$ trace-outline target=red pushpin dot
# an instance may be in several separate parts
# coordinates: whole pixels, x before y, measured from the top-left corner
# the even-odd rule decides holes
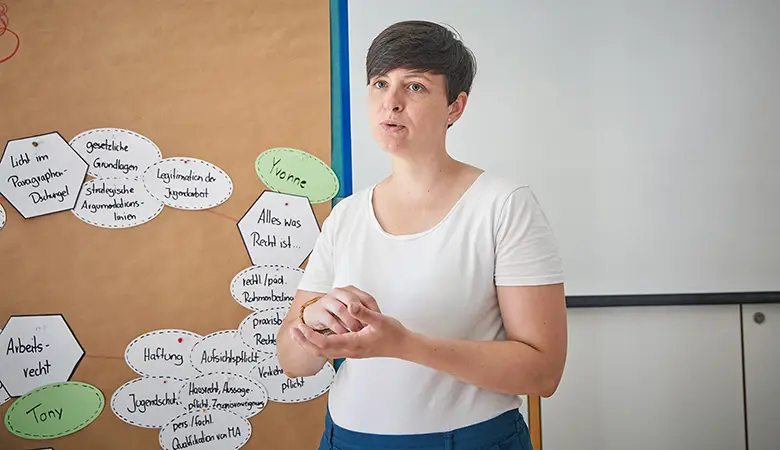
[[[183,340],[180,336],[180,338],[178,338],[178,342],[181,343],[183,342]]]
[[[286,201],[284,205],[287,206],[290,204],[288,203]]]

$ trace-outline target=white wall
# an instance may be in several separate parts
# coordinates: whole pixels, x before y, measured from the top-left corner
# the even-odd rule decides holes
[[[544,450],[660,450],[732,450],[745,449],[745,434],[741,356],[740,314],[738,305],[715,306],[683,306],[579,308],[569,310],[570,346],[565,374],[556,394],[541,401],[541,431]]]

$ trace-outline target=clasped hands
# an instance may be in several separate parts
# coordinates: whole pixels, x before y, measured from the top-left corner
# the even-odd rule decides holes
[[[382,314],[375,299],[367,293],[353,286],[348,286],[335,289],[315,302],[305,307],[303,314],[303,323],[297,321],[290,329],[292,340],[313,355],[321,357],[334,358],[398,357],[405,345],[410,333],[397,319]],[[328,335],[318,332],[326,329],[331,331]]]

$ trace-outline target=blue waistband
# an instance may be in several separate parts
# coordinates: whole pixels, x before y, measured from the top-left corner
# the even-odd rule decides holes
[[[510,436],[514,433],[524,431],[525,423],[519,410],[513,409],[486,421],[447,432],[404,435],[390,435],[370,434],[348,430],[334,424],[328,411],[326,415],[324,438],[343,450],[382,449],[416,449],[420,450],[429,448],[444,449],[471,449],[492,444]]]

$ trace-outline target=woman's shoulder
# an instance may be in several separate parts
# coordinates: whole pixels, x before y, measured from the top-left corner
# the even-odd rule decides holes
[[[494,203],[498,205],[504,205],[511,197],[516,196],[533,195],[530,184],[494,171],[485,170],[479,177],[475,186],[477,194],[471,197],[477,201],[484,202],[489,199]]]
[[[358,190],[351,194],[336,201],[332,207],[330,212],[327,216],[326,220],[333,222],[337,222],[345,220],[348,221],[353,218],[362,211],[361,209],[365,204],[365,202],[368,197],[371,187]]]

